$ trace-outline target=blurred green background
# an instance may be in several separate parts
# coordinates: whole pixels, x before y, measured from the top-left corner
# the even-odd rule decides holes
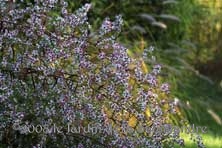
[[[69,11],[73,12],[85,3],[91,3],[93,6],[89,14],[89,21],[92,25],[92,30],[98,29],[105,17],[113,18],[119,14],[123,14],[124,24],[123,29],[118,39],[136,56],[139,56],[144,49],[150,46],[155,46],[155,53],[157,60],[164,68],[163,78],[171,84],[172,95],[179,99],[179,104],[182,115],[188,119],[190,123],[199,126],[206,126],[208,130],[207,134],[202,134],[205,146],[211,148],[222,148],[222,0],[73,0],[68,0],[69,4]],[[187,135],[182,135],[185,139],[186,147],[196,147]],[[174,122],[179,122],[177,118]]]

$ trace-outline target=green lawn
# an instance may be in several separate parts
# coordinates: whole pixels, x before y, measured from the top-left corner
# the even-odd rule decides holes
[[[200,136],[202,136],[204,144],[206,147],[207,148],[222,148],[222,136],[218,137],[220,136],[215,136],[211,134],[203,134]],[[185,147],[188,148],[196,148],[197,146],[198,145],[191,140],[190,139],[189,135],[184,134],[180,135],[184,138],[185,142]],[[179,148],[179,146],[176,146],[176,148]]]

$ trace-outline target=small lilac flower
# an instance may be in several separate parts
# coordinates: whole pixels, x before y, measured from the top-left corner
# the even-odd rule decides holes
[[[158,64],[159,65],[155,65],[153,68],[153,72],[155,75],[159,74],[161,70],[161,66]]]
[[[166,93],[169,93],[169,85],[167,83],[163,83],[160,88],[160,90]]]
[[[78,148],[84,148],[84,147],[82,143],[79,143],[78,146]]]
[[[100,60],[101,59],[104,59],[105,57],[105,53],[104,52],[100,52],[98,56]]]

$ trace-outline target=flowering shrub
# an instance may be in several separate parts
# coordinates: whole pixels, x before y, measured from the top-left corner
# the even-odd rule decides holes
[[[170,115],[176,112],[175,103],[168,100],[169,94],[169,87],[167,83],[161,84],[157,78],[161,70],[161,65],[154,65],[152,69],[148,71],[143,70],[143,60],[131,58],[127,53],[127,49],[115,40],[121,29],[121,25],[123,21],[121,16],[116,16],[115,21],[106,18],[98,32],[90,33],[91,29],[87,21],[87,13],[91,6],[88,3],[74,13],[67,12],[68,4],[62,0],[36,0],[34,4],[29,4],[25,7],[21,3],[17,3],[1,1],[0,28],[0,54],[1,58],[0,73],[0,110],[1,136],[2,146],[25,147],[117,147],[125,148],[128,147],[162,147],[165,145],[184,144],[183,140],[179,137],[179,133],[175,131],[169,132],[161,132],[154,130],[151,132],[143,129],[154,129],[158,127],[166,125],[169,121]],[[86,132],[84,128],[90,125],[93,130]],[[145,59],[150,50],[144,53]],[[70,133],[70,127],[82,127],[80,128],[73,128]]]

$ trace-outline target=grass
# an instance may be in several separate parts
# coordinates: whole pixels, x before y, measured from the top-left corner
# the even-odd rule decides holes
[[[222,136],[220,137],[209,134],[201,134],[201,136],[203,140],[203,142],[206,148],[222,148]],[[181,136],[185,141],[185,148],[196,148],[197,146],[197,145],[194,141],[190,140],[190,136],[186,134],[181,134]],[[179,148],[179,146],[176,146],[176,148]]]
[[[178,84],[173,84],[174,90],[172,93],[179,98],[180,98],[182,106],[182,113],[186,116],[188,120],[190,125],[193,124],[196,126],[206,126],[208,130],[206,134],[201,134],[204,144],[208,148],[222,148],[222,89],[217,82],[213,85],[209,84],[208,82],[201,79],[194,75],[187,75],[179,80],[181,81],[176,83]],[[198,147],[196,143],[189,139],[189,135],[184,134],[180,135],[185,139],[185,147],[189,148],[193,148]]]
[[[209,148],[222,148],[222,135],[221,137],[208,134],[204,134],[206,135],[202,135],[203,141],[206,147]]]

